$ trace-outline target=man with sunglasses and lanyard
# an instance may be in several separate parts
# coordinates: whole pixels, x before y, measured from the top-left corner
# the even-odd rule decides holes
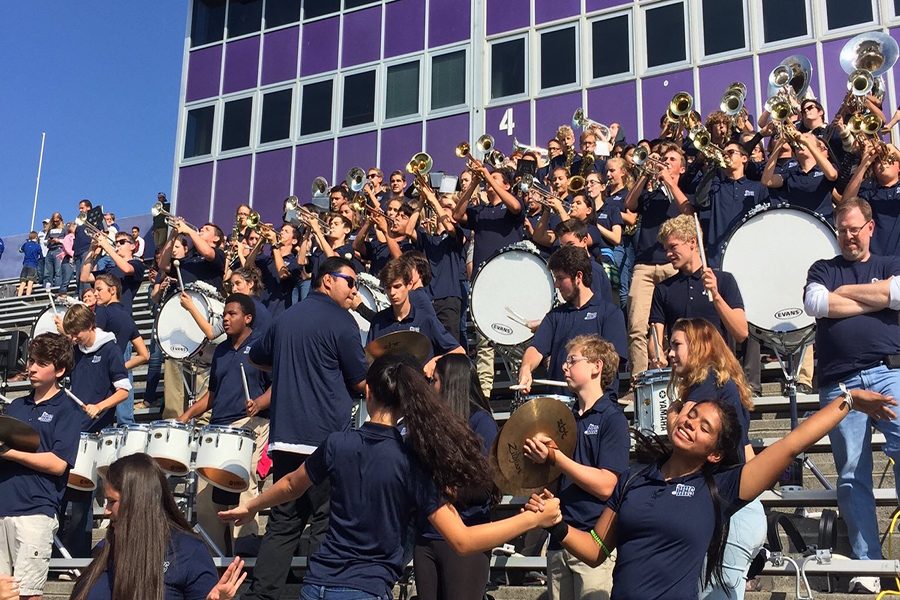
[[[357,275],[350,261],[342,257],[329,257],[323,261],[313,283],[313,291],[303,300],[278,316],[263,338],[252,347],[249,357],[253,364],[272,373],[269,441],[275,481],[299,468],[330,433],[349,428],[352,402],[351,393],[364,391],[367,366],[360,341],[359,328],[348,309],[357,293]],[[330,486],[327,481],[313,487],[300,498],[272,508],[249,592],[243,598],[274,600],[279,598],[305,526],[310,523],[309,544],[302,551],[308,557],[322,541],[328,523]]]
[[[131,235],[125,232],[120,231],[115,234],[115,246],[105,234],[99,234],[95,236],[96,248],[85,256],[80,273],[80,283],[85,284],[93,284],[96,275],[104,273],[112,275],[118,278],[122,285],[122,292],[118,301],[131,313],[134,297],[144,278],[145,266],[141,260],[134,257],[135,244]],[[94,271],[93,266],[100,253],[105,251],[112,262],[102,270]]]

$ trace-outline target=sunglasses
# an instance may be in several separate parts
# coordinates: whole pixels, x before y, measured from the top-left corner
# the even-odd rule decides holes
[[[132,243],[125,239],[117,239],[116,242],[117,245],[126,245]]]
[[[367,178],[371,179],[376,178],[377,178],[377,174],[373,173],[369,173],[368,175],[367,173]]]
[[[348,275],[341,273],[333,272],[328,273],[333,277],[339,278],[345,280],[349,288],[353,289],[356,284],[356,279]]]

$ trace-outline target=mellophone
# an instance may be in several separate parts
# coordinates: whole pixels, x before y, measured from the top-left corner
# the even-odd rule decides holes
[[[247,429],[216,425],[196,427],[171,420],[161,420],[146,424],[138,424],[106,428],[97,433],[81,433],[75,466],[69,472],[68,487],[83,491],[91,491],[96,488],[99,476],[104,477],[109,465],[117,459],[137,453],[148,453],[168,476],[183,477],[193,471],[210,484],[225,491],[242,492],[249,488],[253,453],[255,448],[255,433]]]

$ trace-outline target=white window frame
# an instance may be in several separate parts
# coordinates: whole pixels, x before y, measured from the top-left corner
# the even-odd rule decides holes
[[[298,26],[302,21],[302,5],[298,15],[298,20],[283,24],[271,27],[267,27],[266,16],[266,6],[270,0],[264,0],[262,16],[261,31],[263,33],[267,33],[271,31],[278,31],[278,30],[294,26]]]
[[[698,42],[699,55],[702,60],[720,60],[746,56],[750,49],[751,36],[750,31],[751,22],[748,3],[744,0],[741,1],[744,37],[744,45],[736,49],[711,54],[706,52],[704,29],[704,0],[696,0],[696,17],[697,25],[696,29]]]
[[[635,66],[634,39],[635,23],[633,11],[629,8],[628,10],[602,14],[586,21],[586,34],[590,39],[590,44],[583,44],[587,49],[589,59],[583,61],[587,70],[584,80],[589,88],[605,85],[618,81],[630,79],[634,77],[636,71]],[[593,27],[595,22],[613,19],[623,16],[627,18],[629,71],[595,78],[593,72],[594,68],[593,51]]]
[[[469,41],[462,44],[444,46],[437,50],[426,52],[425,74],[423,78],[425,117],[445,116],[456,114],[462,111],[469,112],[473,91],[470,82],[473,65],[471,61],[471,55]],[[459,52],[464,52],[465,97],[462,103],[439,108],[432,108],[432,95],[433,59],[442,56]]]
[[[254,150],[257,146],[256,141],[258,137],[257,117],[258,105],[261,104],[257,99],[258,94],[256,89],[251,94],[244,91],[220,97],[221,105],[221,117],[218,122],[219,142],[217,148],[216,158],[227,158],[248,153]],[[224,122],[225,116],[224,112],[226,104],[235,101],[243,100],[246,99],[251,99],[250,116],[250,128],[248,145],[238,148],[226,150],[221,150],[221,144],[224,137]]]
[[[641,64],[642,70],[641,77],[648,77],[667,72],[678,70],[692,66],[691,34],[690,29],[691,24],[689,6],[689,0],[672,0],[670,1],[654,3],[650,5],[641,6],[640,33],[642,42],[647,41],[647,12],[663,7],[675,4],[681,4],[683,11],[683,20],[685,47],[685,56],[683,60],[650,67],[648,63],[648,47],[647,43],[642,43]]]
[[[343,1],[340,0],[338,9],[334,12],[330,12],[320,16],[309,18],[305,16],[306,1],[301,6],[300,23],[304,24],[335,17],[343,14]]]
[[[299,103],[299,88],[297,82],[292,82],[286,85],[282,82],[280,83],[260,88],[259,92],[258,111],[256,116],[257,124],[256,148],[263,150],[273,149],[281,146],[291,144],[297,135],[299,114],[297,107]],[[260,139],[262,124],[264,104],[264,98],[266,94],[283,91],[292,89],[291,105],[289,119],[289,127],[288,136],[282,139],[263,143]]]
[[[194,46],[192,45],[193,39],[191,35],[193,25],[194,7],[196,0],[192,0],[189,12],[187,30],[187,38],[192,41],[186,45],[189,52],[225,43],[227,36],[227,23],[229,2],[226,2],[226,7],[224,17],[222,38],[216,41],[209,42],[205,44]]]
[[[221,105],[221,99],[198,101],[184,107],[182,128],[183,134],[179,142],[179,165],[182,166],[207,162],[217,156],[217,151],[220,146],[220,131],[223,108]],[[187,122],[189,113],[193,110],[209,107],[212,106],[214,110],[212,129],[212,138],[210,146],[210,153],[195,156],[187,158],[184,157],[185,143],[185,137],[187,133]]]
[[[827,7],[827,0],[821,0],[819,7],[820,30],[823,34],[819,37],[842,37],[853,32],[871,30],[872,27],[879,25],[879,19],[880,7],[877,0],[869,0],[872,10],[872,20],[865,22],[838,28],[831,28],[828,22]]]
[[[382,67],[376,62],[358,66],[354,65],[352,69],[343,70],[339,73],[340,87],[340,96],[339,101],[334,108],[338,111],[339,119],[336,125],[338,131],[341,136],[375,129],[380,126],[383,107],[379,92],[383,93],[385,76],[381,73]],[[375,78],[373,89],[373,122],[347,127],[343,127],[343,110],[346,78],[368,72],[374,72]]]
[[[774,50],[795,47],[803,45],[803,42],[811,42],[815,40],[815,27],[810,0],[804,0],[807,30],[807,34],[790,38],[783,39],[771,42],[765,42],[764,19],[764,11],[763,0],[755,0],[758,18],[754,24],[755,26],[756,48],[758,52],[766,52]]]
[[[383,76],[380,80],[382,85],[377,87],[382,99],[381,115],[376,114],[376,123],[392,126],[422,119],[425,104],[424,99],[425,92],[424,85],[425,66],[424,65],[426,54],[421,53],[417,56],[394,57],[383,63]],[[410,63],[418,63],[418,95],[416,112],[396,117],[388,117],[386,113],[387,105],[388,68],[405,65]]]
[[[304,78],[302,82],[298,82],[299,90],[295,106],[296,116],[296,139],[301,142],[306,143],[333,138],[338,128],[337,119],[341,111],[334,99],[341,93],[340,84],[341,80],[337,71],[330,71],[324,74],[318,74],[314,77]],[[332,86],[330,129],[310,134],[302,134],[303,89],[308,85],[320,83],[331,80]]]
[[[487,93],[484,104],[485,108],[493,106],[513,103],[530,99],[531,84],[529,74],[531,70],[531,59],[530,32],[523,32],[488,40],[487,65],[485,72],[486,82],[485,89]],[[520,40],[524,41],[524,89],[522,93],[506,96],[493,97],[492,80],[493,51],[495,45]]]
[[[256,31],[233,37],[229,37],[228,19],[230,14],[230,7],[233,0],[228,0],[227,4],[225,20],[224,37],[224,41],[231,42],[245,39],[257,35],[261,35],[261,33],[265,31],[264,27],[265,6],[263,1],[263,5],[261,6],[260,23],[260,27]]]
[[[538,94],[548,93],[555,94],[580,89],[582,80],[581,68],[582,60],[581,32],[580,21],[569,21],[558,23],[548,27],[542,27],[535,31],[536,46],[535,51],[535,68],[533,69],[534,87]],[[575,64],[575,81],[546,88],[542,86],[541,75],[543,57],[542,50],[542,35],[567,29],[573,29],[575,34],[574,46]]]

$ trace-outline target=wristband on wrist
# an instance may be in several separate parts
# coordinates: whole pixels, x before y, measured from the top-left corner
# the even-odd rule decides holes
[[[597,533],[591,528],[590,533],[594,540],[602,550],[608,559],[611,555],[611,553]]]
[[[852,396],[850,392],[844,383],[839,383],[838,386],[843,396],[842,404],[842,408],[844,404],[848,407],[848,411],[853,411],[853,400]]]
[[[562,540],[567,536],[569,527],[564,521],[560,521],[560,522],[544,530],[549,533],[551,543],[556,543],[561,544]]]

